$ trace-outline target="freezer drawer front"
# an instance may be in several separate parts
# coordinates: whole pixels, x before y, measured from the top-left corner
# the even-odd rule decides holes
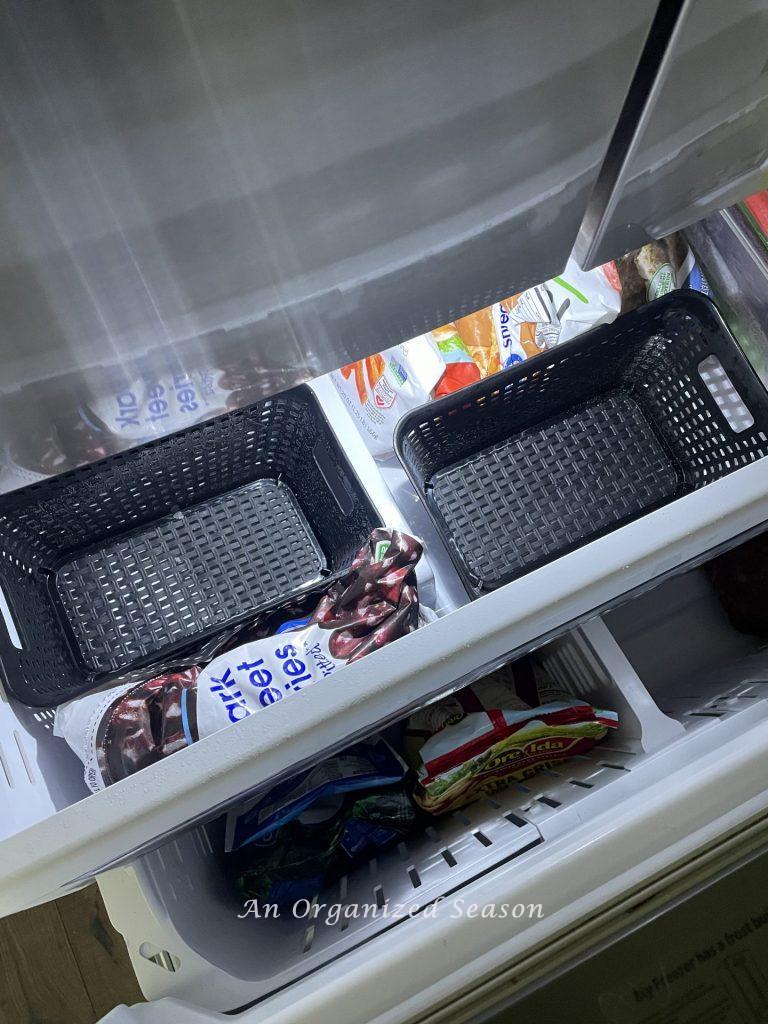
[[[681,228],[765,186],[768,176],[768,71],[765,42],[768,37],[768,3],[764,0],[736,0],[726,5],[717,0],[686,0],[632,134],[621,140],[625,155],[617,161],[617,174],[612,189],[593,198],[576,248],[583,265],[594,266]]]
[[[0,17],[0,72],[6,128],[4,223],[0,243],[4,327],[0,347],[3,388],[100,364],[115,365],[156,348],[171,350],[190,374],[201,365],[217,366],[243,343],[256,350],[263,368],[306,367],[308,377],[409,337],[560,272],[566,260],[653,15],[656,0],[516,0],[484,0],[479,4],[343,2],[270,4],[241,0],[216,3],[109,0],[97,6],[46,0],[5,6]]]

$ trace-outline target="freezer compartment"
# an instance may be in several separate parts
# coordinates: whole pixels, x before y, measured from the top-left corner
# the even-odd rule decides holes
[[[9,913],[55,896],[59,891],[138,855],[244,794],[349,743],[446,689],[563,631],[564,624],[581,621],[662,573],[767,520],[768,494],[764,459],[736,471],[732,475],[577,550],[476,602],[470,602],[446,551],[418,518],[424,507],[400,467],[375,463],[330,382],[319,380],[311,385],[351,464],[383,522],[423,537],[428,555],[417,568],[421,600],[442,614],[436,622],[396,642],[398,646],[348,667],[331,688],[311,688],[302,694],[301,715],[292,701],[270,708],[268,731],[255,719],[237,724],[85,800],[82,767],[64,741],[52,735],[50,713],[31,711],[8,697],[0,705],[0,747],[10,771],[0,773],[0,877],[0,912]]]
[[[303,977],[450,893],[458,892],[482,874],[513,860],[546,855],[547,843],[564,834],[578,822],[605,809],[613,799],[635,791],[635,769],[684,732],[681,725],[660,713],[601,621],[594,620],[543,647],[536,653],[558,685],[600,707],[618,710],[621,727],[588,752],[445,815],[435,818],[421,831],[364,864],[316,896],[313,910],[305,900],[295,916],[285,910],[277,917],[258,917],[233,887],[222,863],[221,820],[183,833],[173,841],[101,880],[114,925],[124,932],[139,979],[148,998],[174,993],[211,1008],[226,1010],[265,996]]]

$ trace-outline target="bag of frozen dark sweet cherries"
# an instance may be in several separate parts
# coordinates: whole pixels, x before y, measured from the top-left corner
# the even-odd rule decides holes
[[[159,676],[146,682],[126,684],[73,700],[57,709],[54,734],[64,738],[84,763],[86,783],[94,792],[228,725],[255,714],[327,678],[342,667],[415,630],[421,624],[415,569],[423,550],[418,540],[394,530],[376,529],[358,553],[347,572],[327,589],[313,608],[297,619],[284,611],[281,619],[273,613],[226,637],[225,649],[204,667],[198,665]]]

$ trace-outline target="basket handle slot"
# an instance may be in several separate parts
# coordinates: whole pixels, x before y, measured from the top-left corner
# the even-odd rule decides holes
[[[23,650],[24,646],[21,639],[2,586],[0,584],[0,614],[4,622],[8,637],[12,645],[19,651]]]
[[[697,369],[703,382],[714,399],[721,413],[734,433],[742,433],[754,425],[754,418],[742,398],[740,394],[717,357],[713,353],[699,363]]]
[[[351,515],[355,507],[355,497],[345,476],[340,470],[331,453],[322,441],[318,441],[313,450],[313,458],[325,482],[341,512],[345,516]]]

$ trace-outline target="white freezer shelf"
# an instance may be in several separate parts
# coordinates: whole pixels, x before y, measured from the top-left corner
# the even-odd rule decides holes
[[[445,818],[319,896],[321,903],[371,904],[376,901],[424,907],[442,896],[478,902],[478,887],[491,888],[497,904],[511,870],[520,883],[521,902],[530,902],[544,865],[555,873],[592,851],[596,859],[570,881],[571,898],[581,904],[591,899],[591,889],[612,878],[613,861],[599,861],[599,846],[615,823],[632,816],[638,803],[647,816],[646,831],[664,847],[691,843],[687,831],[697,800],[724,828],[735,819],[719,806],[721,789],[729,784],[721,764],[740,743],[757,759],[768,754],[768,651],[764,642],[737,633],[729,623],[703,570],[698,568],[671,579],[608,613],[590,622],[536,652],[559,683],[592,702],[619,710],[621,728],[585,755],[493,795]],[[337,964],[353,965],[363,949],[389,958],[415,922],[359,919],[348,922],[237,919],[243,907],[221,872],[206,834],[200,829],[132,865],[103,876],[99,881],[113,923],[124,934],[141,985],[148,998],[173,996],[196,1008],[233,1009],[260,1000],[246,1019],[272,1021],[287,992],[296,1006],[334,982]],[[732,804],[744,817],[768,803],[761,779],[749,776]],[[658,802],[664,793],[690,789],[692,782],[701,792],[684,803],[678,817],[665,824]],[[647,868],[638,847],[638,860],[622,867],[633,885]],[[542,922],[517,922],[514,929],[535,938]],[[168,1020],[197,1020],[168,1003]],[[644,684],[645,678],[668,715],[660,711]]]
[[[46,900],[131,856],[137,855],[181,827],[202,819],[233,799],[308,762],[358,736],[491,667],[653,579],[768,520],[768,464],[764,460],[741,469],[438,619],[423,629],[345,669],[330,687],[311,688],[302,694],[300,719],[291,701],[272,707],[267,715],[254,717],[212,736],[110,788],[67,805],[78,790],[79,766],[63,743],[51,735],[50,722],[29,722],[27,714],[9,701],[3,708],[8,730],[0,739],[0,747],[7,753],[24,747],[23,770],[0,793],[0,821],[7,830],[0,846],[0,913],[8,914]],[[9,807],[33,808],[35,821],[13,820]],[[379,477],[362,478],[367,486],[374,488]],[[344,440],[354,448],[355,434]]]

